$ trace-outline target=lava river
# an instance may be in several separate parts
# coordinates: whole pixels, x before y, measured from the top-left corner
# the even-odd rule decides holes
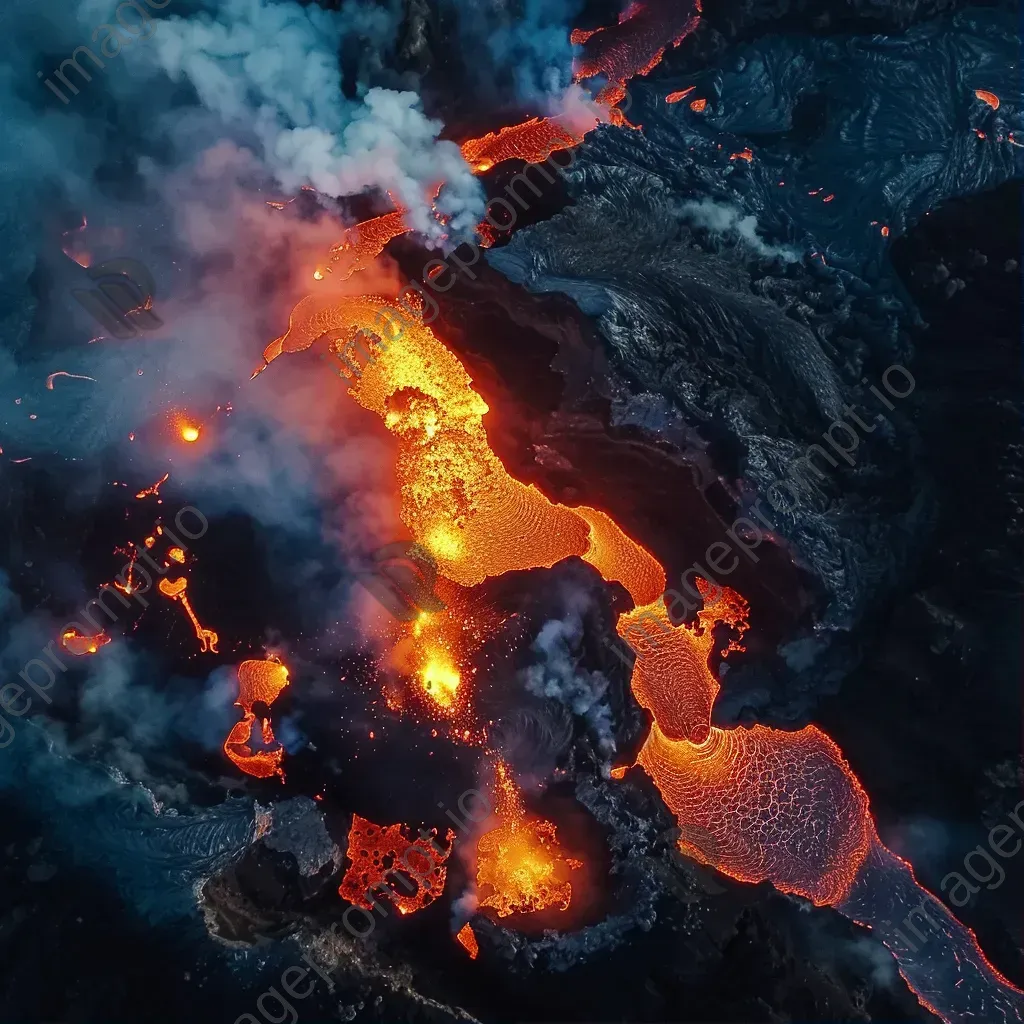
[[[302,352],[327,335],[335,349],[366,341],[375,357],[349,376],[351,397],[380,416],[397,440],[402,520],[419,543],[432,554],[442,577],[466,587],[509,571],[548,567],[575,554],[591,564],[605,580],[622,583],[636,607],[621,616],[616,628],[637,653],[631,683],[638,702],[653,713],[654,724],[638,758],[681,825],[683,852],[743,882],[771,881],[778,889],[834,908],[880,933],[920,1001],[946,1020],[1024,1020],[1023,994],[987,962],[972,933],[916,882],[910,867],[885,848],[878,837],[866,793],[834,742],[814,725],[790,732],[764,727],[721,729],[711,725],[711,711],[719,685],[709,666],[715,625],[725,622],[740,636],[747,627],[747,603],[728,588],[715,589],[700,580],[705,605],[693,627],[673,624],[666,605],[675,596],[658,561],[601,510],[553,504],[537,487],[514,480],[491,450],[482,420],[488,408],[462,364],[418,317],[411,318],[392,301],[375,295],[333,299],[321,294],[303,299],[292,312],[287,332],[264,350],[265,365],[283,353]],[[897,919],[917,903],[935,927],[921,956],[886,932],[889,917]]]

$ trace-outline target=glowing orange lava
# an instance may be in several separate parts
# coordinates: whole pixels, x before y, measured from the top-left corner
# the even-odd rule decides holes
[[[574,76],[578,82],[602,75],[609,83],[605,91],[624,88],[626,83],[636,76],[645,76],[658,65],[669,46],[678,46],[697,26],[702,8],[700,0],[647,0],[630,4],[620,17],[618,25],[597,30],[584,37],[579,33],[571,40],[584,45],[584,52],[575,63]]]
[[[169,473],[166,473],[162,478],[149,487],[138,492],[135,496],[138,499],[142,499],[148,496],[159,496],[159,489],[169,478]]]
[[[974,93],[977,98],[995,110],[999,109],[1000,103],[999,97],[993,92],[987,90],[977,89]]]
[[[668,46],[676,46],[697,27],[701,10],[701,0],[649,0],[644,3],[634,3],[621,15],[617,26],[589,30],[573,30],[569,38],[573,44],[583,46],[585,50],[574,66],[574,81],[581,82],[600,76],[607,83],[598,94],[595,101],[611,123],[622,126],[628,124],[619,106],[626,94],[626,82],[637,76],[645,76],[660,62]],[[464,157],[476,173],[484,173],[504,160],[517,159],[532,163],[545,161],[555,152],[576,147],[601,120],[595,115],[593,122],[582,129],[578,125],[569,126],[565,118],[556,116],[537,117],[464,142],[461,149]]]
[[[670,92],[665,99],[666,103],[671,104],[679,102],[692,92],[696,87],[695,85],[691,85],[682,90]]]
[[[170,599],[179,601],[193,624],[202,652],[208,652],[217,653],[217,646],[219,638],[217,633],[202,626],[192,608],[186,593],[187,580],[184,576],[174,581],[164,578],[159,581],[158,588],[161,593]]]
[[[530,913],[549,908],[567,910],[573,889],[567,875],[572,865],[562,854],[556,839],[556,827],[550,822],[527,815],[523,806],[522,797],[509,767],[499,760],[496,764],[496,798],[495,813],[500,825],[480,837],[477,847],[477,881],[479,906],[493,908],[500,918],[516,913]]]
[[[272,657],[265,660],[246,660],[239,664],[237,671],[239,690],[235,705],[242,709],[244,718],[233,726],[223,745],[224,752],[237,767],[253,777],[267,778],[277,774],[283,778],[281,763],[284,751],[277,743],[268,719],[264,721],[261,730],[261,739],[266,749],[252,750],[252,731],[258,719],[252,709],[254,702],[259,701],[269,707],[289,683],[288,670],[277,658]]]
[[[199,427],[190,424],[182,427],[180,433],[182,440],[191,443],[197,441],[200,435],[200,431]]]
[[[556,118],[545,118],[535,117],[525,122],[505,127],[479,138],[467,140],[461,147],[463,157],[476,173],[484,173],[505,160],[516,159],[534,163],[546,160],[555,152],[575,147],[582,142],[584,135],[560,124]],[[594,125],[598,123],[595,116]]]
[[[102,631],[94,636],[87,636],[83,634],[76,628],[72,627],[64,631],[61,638],[62,646],[71,654],[79,657],[91,655],[97,653],[100,648],[110,642],[111,638]]]
[[[351,862],[339,887],[339,895],[354,905],[370,911],[377,903],[378,896],[384,895],[403,915],[412,913],[428,905],[443,892],[446,876],[446,863],[455,834],[450,828],[447,833],[445,844],[438,848],[435,829],[414,840],[409,838],[407,828],[401,824],[378,826],[354,813],[349,834],[347,855]],[[398,891],[399,883],[405,891]]]
[[[479,953],[479,945],[475,933],[468,922],[462,926],[455,938],[466,951],[471,959],[476,959]]]
[[[339,265],[333,272],[338,274],[341,280],[346,280],[355,273],[368,268],[392,239],[410,231],[412,227],[407,223],[405,210],[399,208],[387,214],[358,223],[345,232],[341,241],[330,249],[330,261]]]

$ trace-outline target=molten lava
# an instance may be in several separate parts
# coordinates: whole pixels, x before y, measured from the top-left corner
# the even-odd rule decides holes
[[[1000,105],[1000,98],[994,93],[987,90],[979,89],[975,91],[975,96],[994,110],[998,110]]]
[[[404,916],[425,907],[442,894],[446,877],[445,862],[450,854],[455,833],[449,828],[446,837],[446,844],[438,848],[435,829],[425,834],[421,829],[419,839],[409,839],[406,827],[401,824],[378,826],[354,814],[349,834],[347,855],[351,862],[339,887],[339,895],[354,905],[370,911],[377,903],[377,897],[383,893]],[[399,883],[405,890],[404,894],[397,889]]]
[[[523,806],[522,797],[509,767],[499,760],[496,764],[496,797],[495,814],[499,821],[498,827],[482,835],[477,844],[477,882],[479,906],[493,908],[500,918],[516,913],[529,913],[551,908],[567,910],[573,889],[566,875],[574,864],[562,855],[556,839],[556,827],[550,822],[527,815]]]
[[[199,641],[201,652],[208,652],[217,653],[217,646],[219,638],[217,633],[202,626],[193,610],[186,593],[187,580],[184,576],[174,581],[164,578],[159,581],[158,588],[161,593],[170,599],[179,601],[192,623]]]
[[[695,85],[691,85],[682,90],[671,92],[665,98],[666,103],[671,104],[679,102],[692,92],[696,87]]]
[[[593,122],[583,127],[563,116],[537,117],[464,142],[461,147],[463,156],[476,173],[485,173],[502,161],[514,159],[535,163],[547,160],[554,152],[574,148],[603,119],[620,126],[629,124],[619,106],[626,95],[626,83],[634,77],[647,75],[661,60],[668,46],[677,46],[699,24],[701,0],[650,0],[644,3],[634,3],[621,15],[617,27],[573,31],[570,37],[572,44],[583,46],[583,53],[574,65],[574,81],[582,82],[599,76],[607,81],[594,101],[604,112],[601,117],[594,115]]]
[[[76,628],[72,627],[64,631],[61,637],[61,644],[70,654],[79,657],[95,654],[103,646],[110,642],[111,638],[102,631],[94,636],[87,636],[83,634]]]
[[[148,496],[155,496],[159,497],[159,489],[169,478],[169,473],[165,473],[163,477],[152,485],[136,493],[135,498],[142,499]]]
[[[698,25],[702,8],[700,0],[647,0],[633,3],[620,15],[618,26],[602,28],[587,34],[577,32],[571,37],[572,41],[583,45],[584,51],[575,63],[574,76],[577,82],[600,76],[610,83],[597,98],[600,103],[604,94],[617,89],[624,93],[626,82],[637,76],[645,76],[658,65],[669,46],[678,46]]]
[[[663,567],[602,511],[556,505],[538,489],[513,479],[492,451],[482,421],[488,409],[464,367],[413,311],[411,316],[388,299],[370,295],[339,299],[310,295],[293,308],[286,333],[265,348],[263,368],[284,352],[301,352],[328,335],[341,351],[367,337],[374,357],[349,375],[350,393],[364,408],[376,412],[397,439],[401,518],[419,544],[431,553],[442,576],[466,588],[509,571],[551,566],[569,556],[583,557],[607,580],[621,582],[634,601],[635,609],[621,615],[616,629],[637,652],[631,683],[636,699],[653,714],[653,725],[638,758],[679,822],[684,852],[743,882],[772,881],[779,890],[838,908],[857,920],[872,921],[872,885],[900,885],[912,895],[923,891],[903,875],[877,837],[866,794],[835,743],[813,725],[793,732],[764,727],[723,729],[711,726],[711,712],[720,686],[710,667],[718,628],[734,632],[721,655],[739,649],[749,610],[742,596],[696,580],[704,604],[694,625],[673,624],[673,607],[683,596],[668,589]],[[571,887],[552,823],[527,816],[509,768],[497,763],[498,827],[479,839],[477,884],[480,904],[502,915],[569,905]],[[653,0],[632,6],[618,28],[590,34],[578,75],[605,74],[613,85],[650,69],[663,54],[665,38],[682,39],[697,17]],[[925,1004],[934,1007],[938,985],[946,1004],[1018,1005],[1017,990],[990,966],[949,914],[944,943],[961,969],[961,950],[972,955],[968,993],[950,994],[946,977],[922,979],[921,965],[890,944],[907,981]],[[375,832],[349,844],[362,867],[350,899],[386,875],[400,846],[397,835],[358,820]],[[462,688],[455,655],[442,643],[422,665],[422,681],[430,698],[441,706]],[[500,154],[501,132],[467,153],[479,165]],[[549,141],[553,130],[537,121],[530,129]],[[707,100],[695,99],[690,107],[703,111]]]
[[[265,749],[254,750],[251,745],[253,729],[258,722],[252,706],[258,700],[269,708],[289,682],[289,671],[276,657],[263,660],[246,660],[239,664],[237,671],[239,690],[235,705],[242,709],[244,718],[233,726],[223,745],[224,752],[235,765],[248,774],[262,779],[278,774],[283,778],[281,763],[284,751],[276,742],[269,720],[264,721],[261,728],[261,739]]]
[[[475,933],[468,922],[462,926],[455,938],[466,951],[471,959],[476,959],[479,953],[479,945]]]
[[[344,233],[342,240],[330,250],[330,262],[338,264],[337,272],[341,280],[346,280],[355,273],[367,269],[392,239],[410,231],[411,227],[406,220],[406,212],[402,209],[397,209],[389,213],[358,223]]]

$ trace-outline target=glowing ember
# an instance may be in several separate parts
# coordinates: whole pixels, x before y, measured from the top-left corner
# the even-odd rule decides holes
[[[241,662],[237,669],[239,692],[235,705],[243,710],[243,719],[232,727],[223,747],[225,753],[234,764],[249,775],[265,779],[276,774],[283,778],[281,763],[284,751],[276,742],[269,720],[263,722],[260,734],[265,749],[254,750],[251,745],[253,729],[257,722],[256,716],[252,709],[254,702],[259,701],[269,707],[289,682],[287,668],[275,657],[264,660],[249,660]]]
[[[471,959],[476,959],[479,953],[479,945],[475,933],[468,922],[462,926],[455,938],[466,951]]]
[[[748,148],[738,152],[734,153],[730,155],[730,160],[742,159],[748,162],[753,162],[753,152]],[[830,201],[831,196],[824,201]]]
[[[679,102],[692,92],[696,87],[695,85],[691,85],[682,90],[672,92],[667,95],[664,101],[669,104],[673,104]]]
[[[182,440],[191,443],[197,441],[200,435],[200,428],[190,424],[182,427],[180,433]]]
[[[477,848],[477,878],[479,906],[493,908],[500,918],[516,913],[528,913],[550,908],[567,910],[571,897],[571,884],[565,876],[572,866],[561,853],[556,838],[556,828],[551,822],[526,816],[521,795],[508,767],[499,760],[496,764],[496,815],[500,821],[499,827],[480,836]]]
[[[689,105],[691,110],[695,112],[701,112],[705,110],[707,102],[705,98],[699,98],[692,101]]]
[[[201,652],[208,652],[217,653],[217,646],[219,638],[217,633],[202,626],[192,608],[186,593],[187,580],[184,576],[175,581],[164,578],[159,581],[158,588],[162,594],[170,599],[179,601],[193,624],[200,647]]]
[[[993,92],[987,90],[977,89],[974,93],[977,98],[995,110],[999,109],[1000,103],[999,97]]]
[[[438,846],[436,830],[421,831],[418,839],[409,839],[406,827],[401,824],[380,827],[354,813],[349,834],[347,855],[351,863],[344,876],[338,891],[340,896],[356,906],[370,911],[382,895],[393,903],[402,915],[412,913],[428,905],[442,894],[446,878],[445,862],[450,854],[455,833],[449,828],[444,845]]]
[[[159,489],[169,478],[169,473],[166,473],[161,479],[149,487],[142,490],[134,496],[138,499],[142,499],[148,496],[159,496]]]
[[[442,652],[430,657],[420,675],[424,691],[432,700],[445,709],[451,709],[455,704],[461,676]]]
[[[76,628],[73,627],[63,632],[61,639],[62,646],[72,655],[80,657],[95,654],[103,646],[110,642],[111,638],[102,631],[94,636],[87,636],[79,632]]]
[[[183,549],[179,547],[173,547],[168,550],[167,554],[168,558],[180,564],[184,564],[185,560],[185,553]]]

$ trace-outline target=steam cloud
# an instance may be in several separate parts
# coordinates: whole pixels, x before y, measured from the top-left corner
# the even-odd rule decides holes
[[[550,620],[541,628],[531,648],[539,660],[523,671],[523,681],[527,690],[537,696],[554,699],[585,720],[596,738],[600,752],[607,758],[614,753],[615,743],[611,709],[602,699],[609,684],[602,673],[581,667],[580,648],[584,633],[583,617],[589,606],[589,599],[586,594],[573,593],[569,596],[567,609],[563,618]]]

